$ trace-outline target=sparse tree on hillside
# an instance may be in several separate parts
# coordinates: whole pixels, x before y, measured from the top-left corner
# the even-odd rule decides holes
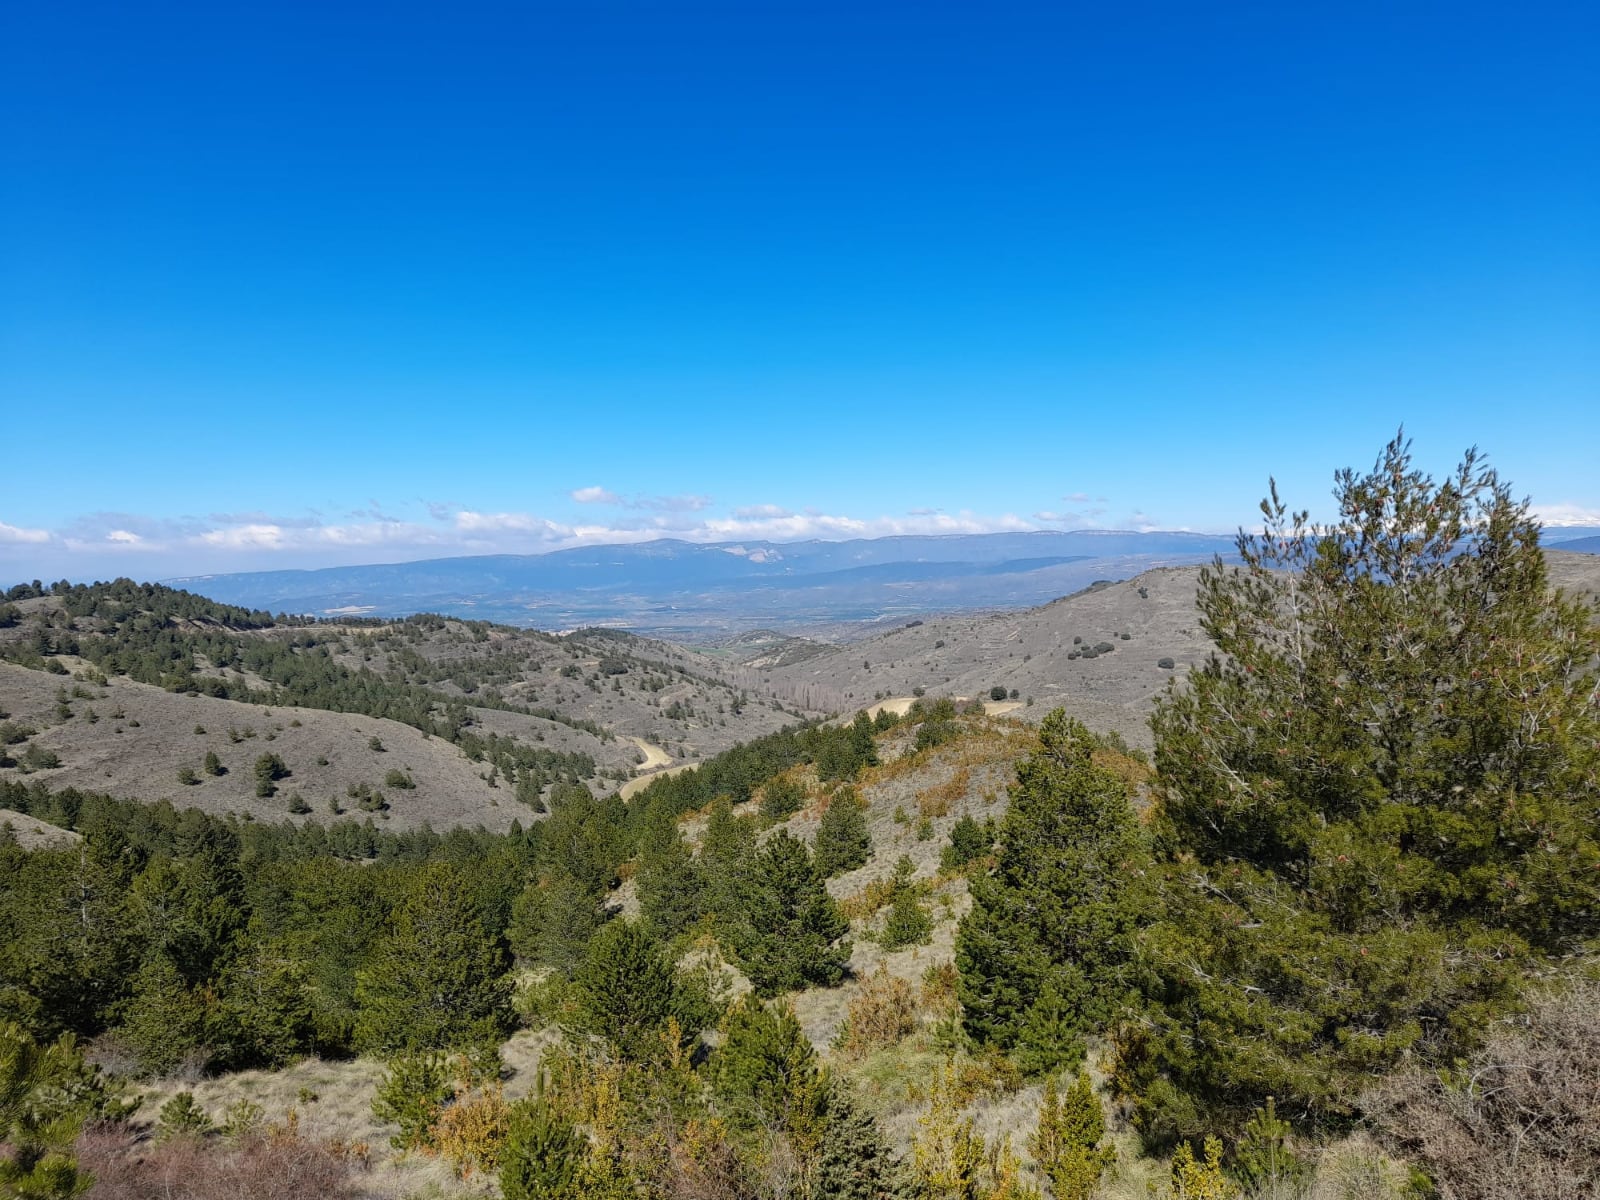
[[[739,954],[758,993],[766,997],[805,986],[834,986],[841,981],[851,951],[848,941],[842,941],[850,927],[825,889],[805,845],[781,829],[760,850],[755,865],[738,946]]]
[[[291,774],[281,757],[274,753],[266,753],[257,758],[254,766],[255,790],[256,795],[263,798],[272,796],[276,791],[276,782]]]
[[[1000,825],[998,861],[992,872],[972,880],[973,908],[960,924],[956,950],[965,1027],[976,1040],[1027,1051],[1028,1065],[1043,1070],[1074,1063],[1083,1051],[1082,1037],[1111,1019],[1130,990],[1135,933],[1142,913],[1140,878],[1147,850],[1122,779],[1092,762],[1097,740],[1082,725],[1057,709],[1041,725],[1039,749],[1018,765],[1011,806]]]
[[[858,792],[851,788],[844,788],[834,795],[820,821],[815,844],[815,868],[824,879],[864,866],[872,855],[872,842],[862,801]]]

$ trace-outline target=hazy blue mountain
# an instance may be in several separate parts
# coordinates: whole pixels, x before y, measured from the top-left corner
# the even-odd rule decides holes
[[[810,626],[967,609],[1022,607],[1042,603],[1103,578],[1124,578],[1154,566],[1193,563],[1232,551],[1232,537],[1199,534],[1083,531],[881,538],[849,541],[690,543],[668,539],[629,545],[584,547],[538,555],[461,557],[392,564],[190,577],[167,581],[221,601],[281,611],[323,614],[354,610],[379,616],[432,611],[548,628],[602,623],[690,635],[701,627]]]

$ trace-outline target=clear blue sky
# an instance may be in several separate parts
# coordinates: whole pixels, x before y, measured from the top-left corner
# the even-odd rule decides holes
[[[1443,471],[1473,442],[1553,519],[1600,524],[1600,13],[1594,4],[939,5],[8,4],[0,21],[0,577],[177,573],[541,548],[661,532],[700,538],[835,536],[944,528],[1237,526],[1276,473],[1290,501],[1321,507],[1335,467],[1366,466],[1403,421],[1427,466]]]

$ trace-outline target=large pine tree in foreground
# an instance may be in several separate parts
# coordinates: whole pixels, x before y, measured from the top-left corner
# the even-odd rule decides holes
[[[1405,1057],[1444,1062],[1468,1046],[1490,1016],[1513,1005],[1525,969],[1585,949],[1600,930],[1598,633],[1589,607],[1552,593],[1535,519],[1473,451],[1441,485],[1414,468],[1407,443],[1397,437],[1368,475],[1337,475],[1338,520],[1316,527],[1273,495],[1263,503],[1264,532],[1239,536],[1239,567],[1216,563],[1200,576],[1201,623],[1221,651],[1161,701],[1153,718],[1165,839],[1163,918],[1142,938],[1146,1016],[1126,1030],[1122,1084],[1142,1097],[1139,1118],[1158,1141],[1241,1119],[1270,1095],[1295,1119],[1344,1119],[1368,1079]]]

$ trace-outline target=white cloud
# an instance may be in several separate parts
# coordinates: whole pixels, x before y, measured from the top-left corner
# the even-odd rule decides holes
[[[197,539],[201,544],[212,547],[228,549],[282,549],[286,543],[283,527],[264,523],[242,525],[201,533]]]
[[[666,536],[697,543],[828,541],[889,536],[974,534],[1110,526],[1101,509],[999,515],[921,508],[897,515],[857,515],[813,509],[794,511],[772,503],[744,505],[727,512],[707,512],[708,497],[692,496],[624,499],[600,520],[567,523],[524,511],[495,511],[416,500],[414,516],[393,517],[376,504],[333,522],[316,515],[278,518],[264,511],[218,512],[206,517],[159,518],[127,513],[95,513],[76,518],[54,532],[0,524],[0,563],[19,578],[25,575],[89,578],[125,572],[129,554],[146,564],[140,574],[152,578],[240,571],[404,561],[484,553],[531,554],[589,545],[638,543]],[[1137,512],[1118,528],[1154,528],[1154,519]]]
[[[834,540],[927,534],[961,534],[1030,531],[1035,525],[1011,514],[994,517],[981,516],[964,511],[957,514],[927,512],[900,517],[884,516],[865,519],[841,515],[812,512],[774,517],[742,518],[712,518],[703,522],[694,540],[714,541],[748,539],[779,540]]]
[[[759,504],[734,508],[733,517],[740,519],[761,519],[786,518],[793,515],[790,511],[774,504]]]
[[[456,513],[454,519],[455,528],[464,533],[479,535],[496,533],[531,534],[547,539],[559,538],[570,534],[570,528],[530,514],[514,512],[484,513],[468,510],[461,510]]]
[[[709,496],[697,494],[685,494],[670,496],[640,497],[631,502],[631,507],[667,512],[699,512],[711,507],[713,500]]]
[[[51,535],[48,531],[15,526],[0,521],[0,544],[45,544],[51,540]]]
[[[600,486],[591,486],[573,490],[568,495],[576,502],[586,504],[596,504],[640,510],[672,513],[695,512],[706,510],[713,504],[712,497],[700,494],[687,494],[658,496],[638,495],[628,498]]]
[[[1059,512],[1045,510],[1032,513],[1033,519],[1049,525],[1066,526],[1079,529],[1095,527],[1098,519],[1104,515],[1107,510],[1101,506],[1089,509]]]
[[[1577,526],[1600,526],[1600,508],[1593,508],[1569,502],[1532,506],[1532,513],[1542,524],[1554,527]]]

